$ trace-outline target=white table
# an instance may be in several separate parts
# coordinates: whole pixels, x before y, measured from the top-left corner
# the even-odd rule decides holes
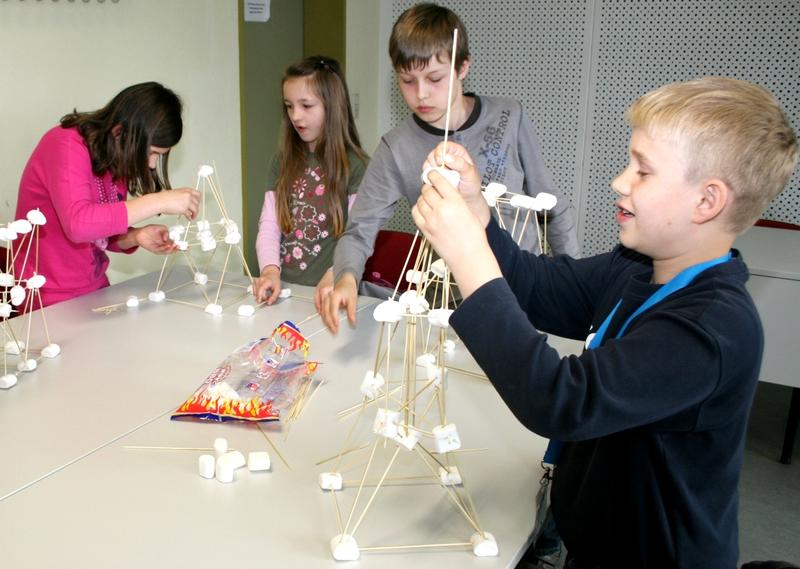
[[[737,239],[735,245],[741,252],[751,274],[747,287],[755,302],[762,320],[765,336],[765,346],[760,378],[763,381],[792,387],[792,398],[780,462],[787,464],[791,462],[792,449],[800,418],[800,353],[797,337],[800,330],[800,231],[761,227],[753,227]]]
[[[343,325],[338,337],[331,337],[316,317],[300,327],[312,342],[311,357],[325,362],[318,372],[327,381],[288,432],[278,424],[269,425],[269,433],[292,469],[288,469],[273,452],[271,473],[237,472],[238,480],[229,486],[197,476],[197,451],[141,451],[125,449],[123,445],[209,446],[215,437],[224,436],[239,450],[270,450],[260,432],[252,425],[170,421],[169,416],[228,353],[248,340],[269,334],[275,325],[287,317],[299,321],[314,313],[313,303],[295,297],[245,319],[229,313],[215,318],[196,308],[169,303],[157,306],[148,304],[106,315],[90,312],[93,307],[124,301],[128,294],[142,295],[153,288],[156,276],[150,275],[47,309],[52,339],[62,345],[63,354],[25,377],[11,390],[0,392],[0,443],[5,459],[0,474],[0,544],[3,566],[35,569],[57,567],[198,567],[267,564],[284,567],[334,567],[327,542],[338,532],[332,498],[317,487],[317,475],[326,468],[313,463],[338,452],[351,423],[338,421],[335,414],[358,400],[358,386],[374,355],[377,325],[369,314],[373,299],[361,299],[358,328]],[[448,415],[458,426],[465,448],[489,448],[484,452],[461,453],[459,462],[484,528],[495,535],[501,550],[497,558],[477,558],[467,551],[364,554],[354,567],[514,567],[529,541],[534,523],[534,504],[545,441],[518,424],[488,382],[453,372],[448,389]],[[471,533],[461,517],[452,512],[439,487],[394,487],[381,494],[359,530],[359,543],[418,543],[463,538]],[[459,345],[457,364],[477,369]],[[573,349],[573,342],[554,342],[565,350]],[[292,287],[296,294],[311,295],[311,290]]]

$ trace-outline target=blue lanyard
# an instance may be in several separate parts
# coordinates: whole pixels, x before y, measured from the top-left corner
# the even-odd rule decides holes
[[[633,320],[671,294],[680,290],[688,285],[701,273],[709,268],[728,261],[732,258],[732,253],[728,253],[720,257],[688,267],[682,271],[661,287],[646,300],[623,324],[617,333],[616,338],[622,337]],[[603,322],[587,347],[592,350],[600,345],[614,316],[622,301],[621,298]]]
[[[661,287],[644,302],[623,324],[617,333],[616,338],[622,337],[633,320],[638,316],[671,294],[680,290],[688,285],[703,271],[714,266],[729,261],[733,255],[729,252],[720,257],[688,267],[682,271]],[[589,344],[588,349],[595,349],[600,345],[614,316],[622,301],[621,298],[600,326]],[[543,463],[552,465],[557,463],[563,443],[557,440],[550,440],[543,459]]]

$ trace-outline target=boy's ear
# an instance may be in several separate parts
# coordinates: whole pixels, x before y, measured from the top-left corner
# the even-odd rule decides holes
[[[466,78],[470,67],[470,60],[466,58],[462,64],[457,74],[458,79],[462,81]]]
[[[700,187],[700,193],[699,200],[695,209],[695,220],[699,223],[705,223],[718,217],[724,210],[733,197],[731,190],[727,183],[719,179],[708,179]]]

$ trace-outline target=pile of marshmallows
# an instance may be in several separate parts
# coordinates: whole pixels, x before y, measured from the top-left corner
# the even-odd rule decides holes
[[[207,479],[216,478],[217,482],[226,483],[234,482],[234,471],[246,465],[250,472],[269,471],[271,467],[271,463],[268,453],[264,451],[249,452],[246,461],[242,452],[228,449],[228,441],[224,438],[216,438],[213,445],[215,455],[207,454],[201,455],[198,460],[198,467],[200,476]]]

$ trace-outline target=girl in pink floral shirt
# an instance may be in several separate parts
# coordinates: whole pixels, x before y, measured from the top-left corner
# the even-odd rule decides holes
[[[254,296],[271,304],[277,299],[283,281],[314,286],[331,266],[335,242],[345,229],[348,211],[353,201],[368,159],[361,147],[353,119],[347,87],[338,62],[334,59],[322,56],[312,56],[287,68],[282,83],[284,110],[279,152],[272,160],[256,244],[260,275],[255,281]]]

